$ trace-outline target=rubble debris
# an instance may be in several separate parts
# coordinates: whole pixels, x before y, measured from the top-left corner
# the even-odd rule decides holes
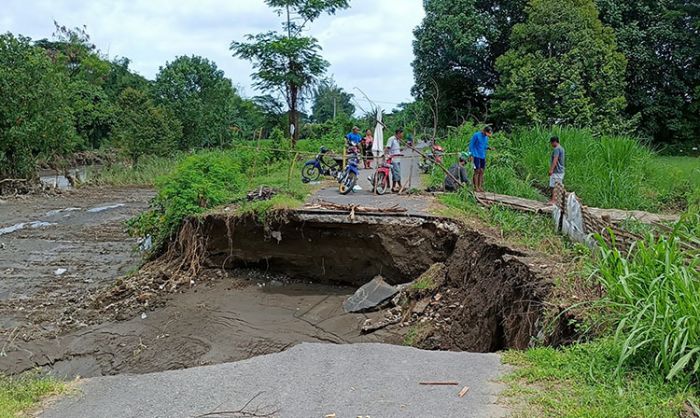
[[[407,212],[407,209],[396,205],[386,208],[367,207],[358,205],[346,205],[329,202],[321,200],[319,200],[303,208],[309,210],[318,209],[335,210],[356,213],[403,213]]]
[[[270,187],[266,186],[261,186],[261,187],[248,193],[247,194],[247,201],[264,201],[272,199],[278,192],[274,189]]]
[[[356,292],[345,301],[343,305],[345,312],[350,313],[356,313],[370,310],[379,306],[394,296],[399,291],[393,286],[387,284],[381,276],[376,276],[373,280],[359,288]]]
[[[54,273],[55,276],[60,276],[67,272],[67,269],[63,268],[59,268],[55,270]]]
[[[369,333],[401,322],[403,318],[402,312],[402,308],[398,306],[387,311],[384,316],[373,318],[367,319],[361,328],[361,333]]]

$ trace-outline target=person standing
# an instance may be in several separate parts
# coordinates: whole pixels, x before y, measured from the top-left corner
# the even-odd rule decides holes
[[[362,147],[364,159],[364,169],[371,169],[372,153],[372,148],[374,139],[373,138],[373,134],[371,129],[367,129],[362,143]]]
[[[486,156],[487,150],[493,150],[493,148],[489,147],[489,139],[492,135],[493,131],[490,126],[486,126],[480,131],[475,133],[472,137],[469,144],[469,151],[472,156],[474,172],[473,179],[474,188],[476,192],[483,192],[484,173],[486,165]]]
[[[456,191],[462,186],[468,183],[468,176],[466,171],[465,166],[469,158],[467,153],[462,152],[460,154],[458,162],[454,164],[448,169],[449,175],[446,175],[444,183],[444,189],[449,192]]]
[[[401,190],[401,166],[400,164],[401,146],[400,142],[403,137],[403,129],[397,129],[394,136],[390,137],[387,143],[385,154],[392,158],[391,169],[393,181],[392,191],[397,192]]]
[[[550,143],[553,148],[550,158],[549,177],[549,186],[552,190],[552,197],[548,204],[555,204],[555,190],[556,184],[563,184],[565,172],[565,151],[563,147],[561,147],[559,138],[556,136],[550,137]]]

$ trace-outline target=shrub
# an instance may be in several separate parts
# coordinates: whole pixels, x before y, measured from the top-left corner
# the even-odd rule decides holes
[[[240,192],[245,183],[245,178],[238,158],[231,152],[206,152],[188,157],[178,165],[174,171],[157,182],[159,191],[152,203],[152,209],[129,222],[132,232],[141,235],[149,234],[153,236],[158,247],[163,243],[174,233],[187,216],[199,214],[210,208],[229,202],[233,199],[236,193]]]

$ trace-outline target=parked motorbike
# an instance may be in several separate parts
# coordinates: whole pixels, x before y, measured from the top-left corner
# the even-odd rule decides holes
[[[347,164],[344,170],[338,172],[336,177],[339,184],[339,192],[344,195],[346,195],[352,191],[357,184],[357,180],[359,176],[359,149],[356,147],[350,147],[348,150],[348,155]]]
[[[303,166],[301,172],[303,182],[306,183],[319,180],[321,175],[327,176],[336,177],[340,169],[340,165],[338,161],[334,159],[329,161],[325,158],[329,151],[326,147],[321,147],[319,152],[315,158],[306,162]]]
[[[388,157],[375,171],[373,175],[368,177],[372,188],[372,192],[381,195],[385,194],[389,190],[391,186],[390,181],[390,173],[392,161],[393,157]]]
[[[437,144],[433,144],[430,151],[423,157],[421,162],[419,162],[419,169],[425,174],[429,174],[432,170],[435,164],[436,163],[441,164],[443,160],[444,152],[444,148]]]

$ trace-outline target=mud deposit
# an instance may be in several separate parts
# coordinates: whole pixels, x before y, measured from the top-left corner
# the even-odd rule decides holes
[[[14,374],[37,366],[49,369],[56,375],[70,377],[79,375],[84,377],[125,373],[144,373],[240,360],[263,354],[278,352],[300,342],[323,342],[334,343],[375,342],[391,340],[391,333],[387,332],[363,336],[359,330],[367,316],[345,314],[341,307],[343,300],[355,290],[351,288],[276,281],[260,281],[226,276],[195,287],[184,293],[171,296],[165,307],[152,311],[146,310],[127,321],[109,321],[99,325],[90,326],[54,339],[17,343],[19,349],[8,351],[7,357],[0,359],[0,368]]]
[[[54,335],[59,332],[60,324],[69,325],[73,322],[69,308],[87,299],[91,292],[112,284],[115,278],[125,274],[139,265],[140,255],[134,251],[136,239],[128,237],[123,222],[145,209],[154,192],[148,189],[130,188],[86,188],[67,191],[57,195],[33,195],[0,200],[0,264],[0,341],[5,340],[11,335],[18,340]]]
[[[301,342],[353,343],[358,342],[409,343],[423,348],[488,352],[509,348],[525,348],[542,332],[546,301],[552,287],[549,271],[538,269],[539,259],[498,244],[497,240],[460,226],[452,221],[428,216],[365,214],[360,216],[305,210],[271,214],[264,224],[253,218],[218,214],[187,221],[165,255],[133,274],[115,281],[137,260],[130,247],[135,243],[124,236],[121,221],[146,204],[150,191],[128,199],[124,196],[98,205],[93,201],[39,208],[35,212],[46,216],[29,216],[13,205],[18,214],[1,225],[30,220],[58,219],[43,228],[25,228],[0,237],[0,241],[9,237],[12,252],[0,259],[6,270],[19,276],[3,284],[7,294],[1,305],[3,333],[0,337],[0,370],[13,374],[39,367],[64,377],[152,372],[239,360],[280,351]],[[430,273],[430,286],[404,287],[396,306],[368,314],[346,314],[341,304],[359,287],[380,273],[391,284],[408,284]],[[68,241],[68,252],[56,257],[39,245],[52,248],[60,241]],[[363,335],[362,328],[370,318],[369,324],[386,323]],[[59,274],[54,270],[64,265],[81,266]],[[12,263],[33,263],[25,270]],[[56,211],[61,206],[83,209]]]

